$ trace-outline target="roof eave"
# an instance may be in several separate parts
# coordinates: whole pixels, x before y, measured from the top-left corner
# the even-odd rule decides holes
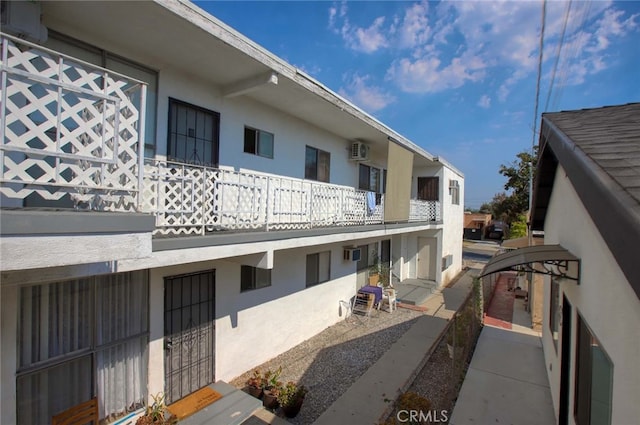
[[[549,119],[543,116],[542,123],[543,150],[550,149],[557,161],[561,165],[584,206],[598,230],[636,294],[640,299],[640,267],[637,267],[637,253],[636,246],[640,238],[640,219],[633,208],[634,202],[626,192]],[[536,218],[544,217],[546,213],[546,205],[543,211],[536,212]],[[534,195],[535,202],[540,202],[538,196]]]

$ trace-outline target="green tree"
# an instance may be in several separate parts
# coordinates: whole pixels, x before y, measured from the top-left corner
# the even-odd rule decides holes
[[[509,239],[513,239],[527,236],[527,226],[526,217],[524,214],[520,214],[515,221],[511,222],[509,232]]]
[[[491,213],[494,220],[504,221],[510,226],[514,223],[519,221],[521,216],[525,216],[529,206],[529,174],[532,166],[535,167],[538,150],[536,145],[533,156],[529,151],[520,152],[516,156],[516,160],[506,165],[504,164],[500,165],[499,173],[506,177],[507,181],[504,186],[505,192],[496,193],[490,202],[482,204],[479,210],[481,212]]]
[[[528,210],[529,206],[529,184],[531,168],[535,166],[538,150],[536,145],[533,155],[528,151],[522,151],[516,155],[517,159],[509,164],[500,166],[499,172],[508,179],[503,188],[511,192],[508,196],[507,215],[509,223],[517,220],[518,215]]]

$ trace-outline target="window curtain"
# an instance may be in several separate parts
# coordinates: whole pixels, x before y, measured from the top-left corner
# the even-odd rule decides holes
[[[90,351],[92,315],[91,310],[93,302],[90,280],[77,280],[68,282],[21,288],[20,307],[20,367],[29,367],[61,356]],[[89,354],[82,357],[67,361],[45,369],[22,375],[17,380],[17,418],[19,424],[31,424],[50,423],[52,416],[91,398],[92,390],[91,356]]]
[[[147,346],[148,288],[145,271],[104,276],[98,279],[99,295],[97,299],[97,330],[96,342],[98,346],[96,358],[96,375],[100,412],[109,417],[137,409],[143,404],[147,379],[146,366]]]
[[[20,288],[19,336],[19,358],[20,368],[17,379],[17,418],[19,424],[50,424],[52,416],[97,396],[101,418],[112,418],[122,413],[140,408],[146,396],[148,324],[148,284],[146,270]]]

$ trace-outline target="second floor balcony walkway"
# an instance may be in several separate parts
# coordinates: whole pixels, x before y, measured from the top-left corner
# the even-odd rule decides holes
[[[143,159],[146,88],[144,83],[51,50],[3,34],[0,38],[1,45],[0,82],[0,190],[3,206],[22,207],[31,205],[30,200],[37,198],[39,205],[101,211],[150,213],[156,217],[156,235],[200,235],[219,230],[280,230],[335,226],[353,226],[384,223],[384,197],[346,186],[251,171],[216,168],[171,162],[160,159]],[[409,222],[441,222],[441,204],[437,201],[410,200]]]

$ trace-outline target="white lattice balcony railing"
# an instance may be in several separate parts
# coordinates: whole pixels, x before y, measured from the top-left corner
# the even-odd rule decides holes
[[[141,163],[144,135],[144,108],[146,97],[146,87],[144,83],[5,34],[0,34],[1,49],[0,78],[0,193],[8,198],[23,200],[34,193],[46,200],[60,200],[67,194],[75,207],[103,210],[133,211],[139,209],[139,195],[142,182]]]
[[[410,222],[423,221],[441,221],[441,205],[439,201],[427,201],[414,199],[410,199],[410,209],[409,220]]]
[[[144,175],[143,211],[150,212],[156,216],[156,234],[203,234],[209,231],[255,229],[275,230],[280,229],[300,229],[329,226],[343,226],[383,223],[383,198],[379,205],[375,205],[375,196],[368,199],[367,192],[348,187],[300,179],[250,172],[243,172],[146,159]]]

